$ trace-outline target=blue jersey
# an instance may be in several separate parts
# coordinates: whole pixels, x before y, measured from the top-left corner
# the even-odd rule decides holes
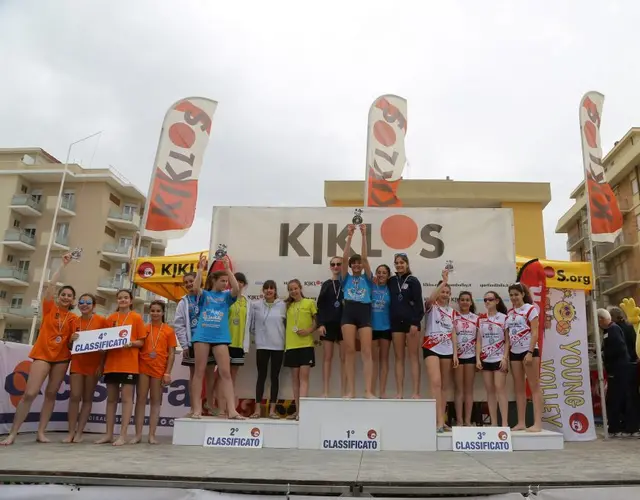
[[[372,325],[372,330],[377,331],[387,331],[391,329],[390,322],[390,301],[391,299],[389,289],[387,285],[378,285],[374,284],[372,291],[372,313],[371,317]]]
[[[371,303],[371,289],[373,284],[370,278],[364,274],[355,277],[348,273],[343,282],[343,294],[344,300],[363,303]]]
[[[236,301],[236,297],[232,297],[230,290],[220,291],[202,291],[199,307],[199,316],[196,328],[192,334],[192,342],[201,342],[213,344],[231,344],[231,337],[229,329],[229,307]]]

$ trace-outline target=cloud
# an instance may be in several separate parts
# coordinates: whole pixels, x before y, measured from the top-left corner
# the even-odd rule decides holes
[[[203,170],[196,225],[185,239],[169,244],[172,253],[205,249],[212,205],[323,205],[323,180],[363,178],[366,114],[372,99],[387,91],[405,96],[409,102],[408,154],[412,178],[452,178],[456,180],[515,180],[552,182],[553,201],[544,213],[548,256],[566,259],[565,237],[553,234],[557,219],[570,205],[568,195],[582,178],[577,106],[583,93],[594,88],[606,94],[602,134],[606,150],[629,129],[640,112],[636,91],[640,77],[635,61],[634,37],[640,6],[630,2],[571,1],[554,4],[551,14],[547,2],[471,1],[430,2],[263,2],[39,1],[0,3],[0,53],[7,73],[0,81],[2,123],[0,129],[3,147],[40,146],[62,158],[69,143],[98,130],[104,130],[96,153],[94,143],[74,151],[73,157],[97,167],[112,164],[144,192],[147,188],[162,117],[170,104],[185,95],[205,95],[220,101]]]

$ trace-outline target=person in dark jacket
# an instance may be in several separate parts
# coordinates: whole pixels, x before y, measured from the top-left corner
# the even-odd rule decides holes
[[[422,295],[422,283],[411,273],[408,256],[404,253],[397,253],[394,257],[394,266],[397,274],[391,277],[388,282],[390,297],[390,322],[395,359],[396,398],[402,399],[404,390],[405,345],[409,352],[409,358],[412,380],[412,398],[420,398],[420,368],[419,353],[422,340],[420,333],[422,319],[424,315],[424,307]]]
[[[618,325],[622,330],[629,355],[632,363],[638,363],[638,357],[636,349],[636,339],[637,335],[634,328],[627,320],[626,315],[620,307],[611,307],[607,309],[612,317],[612,321]]]
[[[609,432],[612,436],[619,437],[626,433],[639,438],[637,417],[636,398],[633,393],[634,381],[632,370],[635,365],[631,364],[623,332],[619,326],[612,321],[610,313],[605,309],[598,309],[597,313],[599,326],[603,331],[602,349],[604,366],[607,378],[606,406],[609,423]]]

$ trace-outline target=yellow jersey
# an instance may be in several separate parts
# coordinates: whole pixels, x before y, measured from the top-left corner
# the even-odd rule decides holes
[[[304,298],[299,301],[291,303],[287,308],[286,321],[285,349],[288,350],[299,348],[314,347],[314,339],[312,334],[302,336],[298,335],[297,331],[311,328],[314,324],[314,319],[317,314],[316,302],[308,298]]]

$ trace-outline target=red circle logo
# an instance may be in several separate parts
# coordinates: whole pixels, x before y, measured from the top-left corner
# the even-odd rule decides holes
[[[589,422],[586,416],[583,413],[577,412],[571,415],[569,421],[571,429],[578,434],[584,434],[589,428]]]
[[[381,237],[386,246],[395,250],[401,250],[406,249],[415,243],[418,237],[418,226],[411,218],[405,215],[398,214],[390,216],[382,222],[380,229]]]
[[[120,338],[124,338],[126,337],[128,332],[126,331],[128,330],[122,330],[119,332],[119,336]]]
[[[544,268],[544,272],[547,278],[554,278],[555,276],[555,270],[550,266],[545,266]]]
[[[254,427],[253,429],[252,427],[251,433],[252,437],[257,438],[259,437],[261,433],[260,434],[260,429],[256,427]]]
[[[498,434],[498,438],[502,441],[506,441],[508,437],[507,433],[504,431],[500,431]]]
[[[148,262],[145,262],[139,265],[137,272],[138,274],[141,278],[148,278],[152,277],[155,273],[155,267],[152,263]]]
[[[370,429],[367,434],[367,435],[369,439],[373,440],[377,438],[377,434],[376,430],[372,429]]]

